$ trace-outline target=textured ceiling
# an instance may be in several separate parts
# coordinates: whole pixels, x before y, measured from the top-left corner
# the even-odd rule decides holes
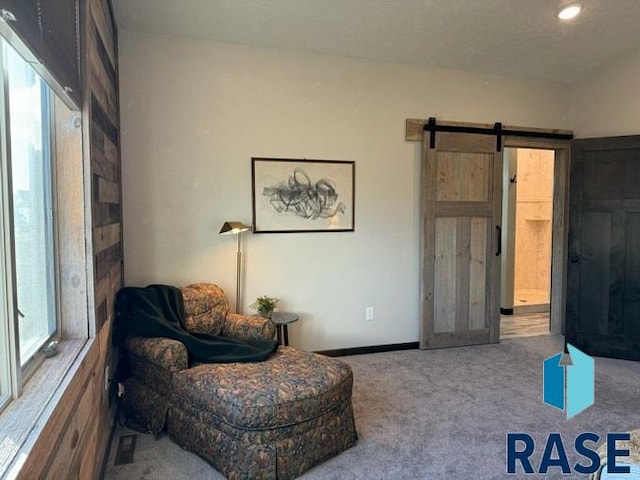
[[[118,29],[208,39],[231,43],[355,57],[386,62],[420,64],[427,66],[571,83],[586,78],[593,69],[623,54],[640,47],[640,0],[580,0],[584,7],[583,14],[570,22],[560,22],[554,15],[560,4],[570,2],[559,0],[113,0]]]

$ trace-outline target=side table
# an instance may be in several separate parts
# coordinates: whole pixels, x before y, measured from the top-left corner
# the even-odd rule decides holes
[[[288,329],[288,325],[295,322],[299,319],[298,315],[290,312],[281,312],[277,311],[272,313],[271,320],[276,324],[277,330],[277,337],[278,343],[285,346],[289,346]]]

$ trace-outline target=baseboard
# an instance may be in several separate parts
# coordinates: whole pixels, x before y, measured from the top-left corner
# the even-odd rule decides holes
[[[512,308],[504,308],[500,307],[500,314],[503,315],[513,315],[514,311],[514,309]]]
[[[406,343],[390,344],[381,345],[357,347],[330,350],[318,351],[314,352],[332,357],[348,356],[353,355],[388,352],[393,351],[410,350],[419,348],[419,342],[410,342]]]

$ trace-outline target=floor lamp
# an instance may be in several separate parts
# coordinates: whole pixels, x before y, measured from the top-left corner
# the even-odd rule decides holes
[[[241,222],[225,222],[220,230],[219,234],[235,234],[237,238],[236,275],[235,311],[235,313],[239,313],[239,304],[241,296],[241,288],[240,286],[242,257],[241,248],[241,233],[252,229],[250,227]]]

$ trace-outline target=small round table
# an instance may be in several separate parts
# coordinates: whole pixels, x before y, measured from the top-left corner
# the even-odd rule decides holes
[[[278,343],[285,346],[289,346],[288,329],[288,325],[295,322],[299,319],[298,315],[288,312],[281,312],[277,311],[272,313],[271,320],[276,324],[277,330],[277,337]]]

